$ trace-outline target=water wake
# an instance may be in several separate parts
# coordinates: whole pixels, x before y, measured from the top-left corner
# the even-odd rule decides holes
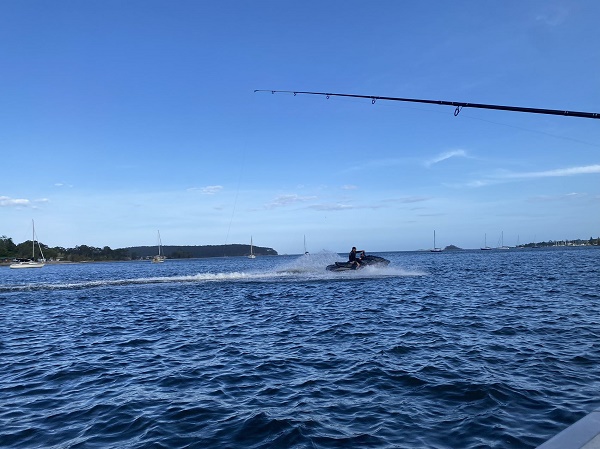
[[[394,266],[378,267],[372,265],[356,271],[348,271],[339,273],[326,271],[324,267],[340,260],[340,256],[335,253],[323,251],[319,253],[299,256],[298,258],[276,267],[271,267],[262,272],[255,268],[247,271],[240,270],[228,272],[224,271],[199,273],[188,275],[158,276],[93,280],[87,280],[79,282],[42,282],[7,285],[7,284],[0,285],[0,293],[10,293],[32,291],[63,290],[71,290],[120,286],[155,284],[201,283],[216,282],[286,282],[334,280],[339,279],[357,279],[391,277],[423,276],[427,274],[421,270],[409,270]]]
[[[5,292],[33,291],[46,290],[69,290],[93,288],[98,287],[121,286],[151,284],[177,283],[196,282],[208,282],[229,281],[259,279],[268,276],[265,274],[253,274],[241,272],[232,272],[224,273],[201,273],[193,275],[179,276],[151,277],[130,278],[88,281],[67,283],[34,283],[15,285],[4,285],[0,286],[0,293]]]

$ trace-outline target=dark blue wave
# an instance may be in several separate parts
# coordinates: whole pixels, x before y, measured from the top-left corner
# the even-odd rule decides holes
[[[121,264],[79,267],[80,272],[49,271],[46,279],[20,278],[16,283],[7,270],[1,274],[0,309],[0,446],[9,448],[50,447],[59,448],[207,448],[344,448],[476,448],[499,447],[533,448],[598,406],[597,397],[600,350],[598,325],[600,277],[589,275],[597,272],[597,251],[562,251],[436,254],[390,254],[392,270],[385,273],[332,276],[288,258],[283,270],[276,258],[254,262],[200,261],[164,267]]]

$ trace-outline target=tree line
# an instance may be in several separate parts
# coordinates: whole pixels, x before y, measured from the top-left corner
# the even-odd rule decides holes
[[[162,253],[168,258],[196,258],[219,257],[229,257],[246,256],[250,254],[250,245],[244,244],[230,244],[226,245],[183,246],[162,246]],[[139,246],[135,247],[123,248],[128,251],[132,259],[149,258],[157,254],[157,250],[156,246]],[[268,256],[279,255],[273,248],[253,246],[253,254],[260,256]]]
[[[55,247],[50,247],[42,243],[35,242],[35,258],[42,258],[39,249],[40,247],[45,259],[50,260],[62,260],[75,262],[84,261],[105,261],[128,260],[128,252],[124,249],[112,249],[107,246],[100,248],[84,245],[80,245],[73,248]],[[34,242],[28,240],[16,245],[10,237],[0,236],[0,259],[31,258]]]
[[[80,245],[73,248],[55,247],[50,247],[42,243],[38,244],[47,260],[58,260],[75,262],[86,261],[123,261],[150,258],[158,253],[156,246],[146,246],[111,249],[108,245],[102,248],[85,245]],[[238,244],[228,245],[192,246],[162,246],[162,252],[168,258],[232,257],[250,255],[250,245]],[[29,240],[16,245],[11,238],[3,235],[0,239],[0,259],[5,260],[20,258],[31,258],[33,241]],[[278,255],[274,249],[254,246],[252,251],[257,255]],[[35,242],[35,253],[37,259],[41,257],[37,242]]]
[[[520,246],[528,248],[537,246],[542,247],[565,246],[600,246],[600,237],[595,238],[591,237],[587,240],[582,239],[568,240],[550,240],[546,242],[538,242],[519,245]]]

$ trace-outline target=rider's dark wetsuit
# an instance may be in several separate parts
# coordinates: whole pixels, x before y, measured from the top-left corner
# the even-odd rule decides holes
[[[353,265],[354,270],[360,266],[360,263],[356,256],[356,250],[353,248],[349,254],[349,263],[350,261]]]

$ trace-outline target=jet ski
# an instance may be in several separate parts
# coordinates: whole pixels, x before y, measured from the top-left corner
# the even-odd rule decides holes
[[[366,255],[359,259],[360,265],[353,264],[352,262],[336,262],[333,264],[327,266],[325,270],[337,272],[361,269],[367,266],[372,266],[383,267],[388,265],[390,261],[382,257],[370,255]]]

